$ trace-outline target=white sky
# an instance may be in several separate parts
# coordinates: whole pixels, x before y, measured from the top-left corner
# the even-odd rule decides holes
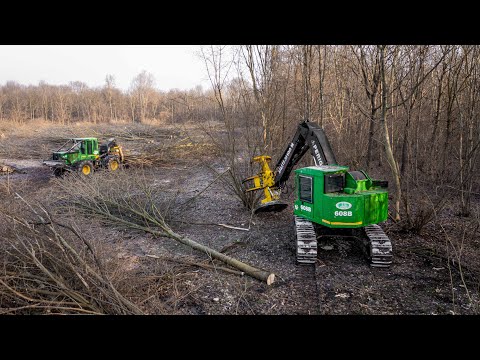
[[[0,45],[0,86],[11,80],[26,85],[32,84],[37,85],[41,80],[54,85],[67,84],[71,81],[81,81],[92,87],[104,86],[106,74],[115,75],[116,88],[127,91],[133,78],[143,70],[153,74],[156,80],[155,87],[161,90],[179,89],[183,90],[192,88],[201,84],[204,90],[210,88],[204,63],[196,54],[200,51],[200,46],[180,45]]]

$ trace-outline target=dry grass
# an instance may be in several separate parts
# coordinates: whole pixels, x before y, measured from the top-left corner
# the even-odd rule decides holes
[[[0,231],[2,235],[0,246],[0,314],[164,314],[181,313],[182,300],[194,291],[194,286],[188,280],[197,275],[192,272],[192,266],[147,258],[140,258],[127,254],[108,240],[109,232],[103,227],[92,227],[89,221],[73,211],[60,207],[55,190],[33,194],[28,192],[29,184],[17,183],[8,189],[0,188],[3,204],[0,214]],[[75,181],[68,177],[64,182]],[[34,199],[42,198],[41,203]]]
[[[205,157],[209,157],[216,154],[216,149],[212,144],[201,142],[192,142],[189,137],[183,137],[175,142],[171,141],[167,142],[166,141],[160,144],[151,142],[135,148],[135,150],[127,150],[125,153],[127,164],[135,166],[149,167],[156,166],[171,166],[181,164],[183,159],[187,159],[192,158],[200,160]]]
[[[35,313],[39,312],[56,313],[109,314],[139,314],[143,313],[139,308],[118,291],[108,275],[107,268],[89,239],[85,238],[75,226],[63,223],[52,217],[47,209],[40,205],[33,207],[17,193],[7,210],[2,210],[0,217],[4,238],[2,253],[3,274],[0,278],[1,313]]]

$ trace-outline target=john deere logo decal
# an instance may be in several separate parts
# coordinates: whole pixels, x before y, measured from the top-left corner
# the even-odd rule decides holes
[[[343,202],[339,202],[336,204],[336,208],[340,209],[341,210],[346,210],[351,208],[352,206],[352,204],[348,202],[342,201]]]

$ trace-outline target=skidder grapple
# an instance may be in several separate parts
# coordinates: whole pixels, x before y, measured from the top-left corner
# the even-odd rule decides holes
[[[83,175],[87,176],[93,173],[93,171],[102,168],[112,171],[116,171],[123,165],[125,160],[122,149],[116,142],[114,138],[109,139],[106,143],[99,145],[98,138],[71,138],[52,154],[52,159],[43,161],[43,164],[52,168],[56,176],[60,176],[67,172],[78,172]]]

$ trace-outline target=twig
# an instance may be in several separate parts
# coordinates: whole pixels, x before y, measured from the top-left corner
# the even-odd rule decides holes
[[[250,231],[250,229],[246,228],[244,228],[236,227],[224,224],[217,224],[217,225],[228,228],[233,229],[245,231]]]
[[[194,222],[178,220],[173,220],[172,218],[171,222],[176,222],[188,224],[192,225],[196,225],[215,226],[220,226],[228,228],[240,230],[244,231],[248,231],[250,230],[249,228],[245,228],[235,227],[230,225],[214,223],[206,223]]]
[[[225,253],[226,251],[231,249],[232,248],[236,246],[240,246],[240,245],[244,246],[246,244],[240,241],[235,241],[234,243],[227,245],[219,251],[222,253]]]
[[[259,280],[264,281],[270,286],[275,280],[275,274],[265,270],[256,268],[199,243],[193,240],[174,232],[164,219],[165,214],[157,208],[152,187],[145,183],[137,184],[143,193],[127,199],[122,195],[126,190],[122,188],[121,193],[110,185],[121,185],[117,182],[105,184],[106,189],[99,187],[105,183],[94,183],[82,179],[79,183],[69,184],[79,189],[78,197],[72,199],[72,203],[87,214],[95,214],[105,222],[116,224],[120,224],[125,227],[144,231],[159,237],[167,237],[208,255],[210,257],[215,258]]]

